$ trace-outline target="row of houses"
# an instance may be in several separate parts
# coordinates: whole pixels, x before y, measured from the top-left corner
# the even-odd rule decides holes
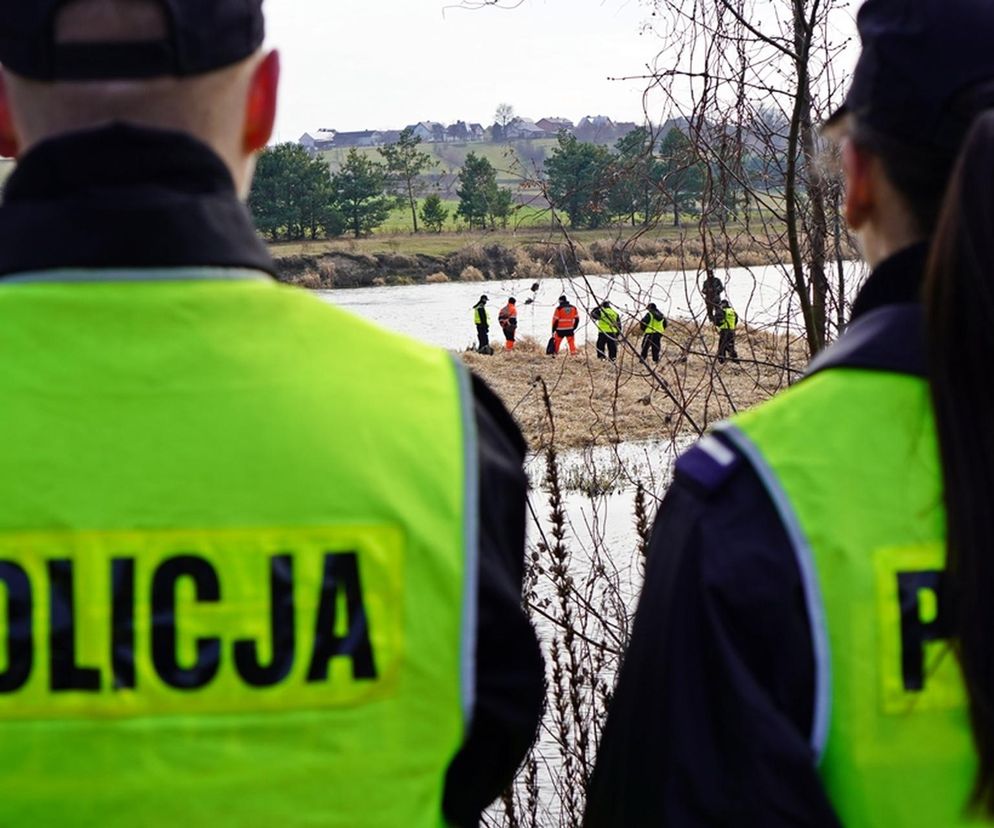
[[[305,133],[297,143],[309,150],[318,152],[330,149],[372,147],[385,146],[396,142],[401,134],[401,130],[341,132],[333,129],[321,128],[312,133]],[[460,121],[448,126],[436,122],[425,121],[407,126],[423,143],[455,143],[482,142],[487,140],[487,133],[482,125]]]
[[[562,131],[573,133],[582,141],[598,143],[611,143],[636,128],[636,123],[616,122],[605,116],[587,116],[575,124],[567,118],[551,117],[535,121],[528,118],[516,117],[505,124],[495,124],[486,130],[481,124],[460,121],[448,126],[434,121],[424,121],[407,126],[423,143],[468,143],[494,141],[528,140],[555,137]],[[401,130],[342,132],[332,129],[323,128],[304,134],[298,144],[313,152],[344,148],[378,147],[395,143],[401,135]]]

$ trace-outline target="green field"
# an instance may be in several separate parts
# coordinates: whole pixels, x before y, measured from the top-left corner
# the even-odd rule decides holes
[[[507,230],[538,228],[550,228],[552,224],[552,215],[548,209],[529,205],[515,205],[513,214],[508,222]],[[411,233],[413,229],[411,211],[407,205],[394,209],[385,223],[376,230],[376,235],[404,233]],[[455,232],[466,229],[464,223],[456,215],[459,204],[458,200],[450,199],[443,199],[443,204],[450,212],[443,230],[450,232]],[[418,225],[422,228],[422,221],[420,217],[420,209],[425,200],[421,199],[419,203]]]
[[[536,169],[541,170],[545,159],[550,157],[558,141],[553,138],[531,140],[522,140],[509,143],[424,143],[419,146],[421,150],[432,155],[439,164],[432,174],[453,177],[464,167],[466,156],[471,152],[490,161],[497,171],[499,184],[517,190],[527,181],[535,177]],[[344,148],[326,151],[321,154],[333,171],[339,169],[347,157],[349,150]],[[358,148],[357,152],[377,161],[383,161],[377,148]]]

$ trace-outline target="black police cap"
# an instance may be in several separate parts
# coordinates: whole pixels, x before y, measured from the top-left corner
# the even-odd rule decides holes
[[[161,41],[55,43],[55,23],[58,12],[73,0],[0,0],[0,63],[16,74],[42,81],[65,80],[69,81],[135,79],[169,76],[183,77],[202,74],[231,65],[249,56],[263,44],[265,33],[262,0],[153,0],[161,5],[169,28],[169,37]]]
[[[977,113],[994,105],[994,7],[989,0],[868,0],[859,10],[857,21],[863,48],[844,105],[827,121],[829,126],[848,113],[877,132],[911,145],[951,153],[957,150]]]

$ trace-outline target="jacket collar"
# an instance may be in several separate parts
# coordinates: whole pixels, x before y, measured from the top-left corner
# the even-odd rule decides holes
[[[857,295],[852,306],[851,321],[855,321],[869,312],[888,305],[914,303],[920,300],[929,249],[925,241],[910,246],[888,258],[877,266]]]
[[[831,368],[857,368],[901,373],[926,377],[925,324],[920,297],[928,254],[928,244],[922,243],[907,248],[884,261],[875,269],[854,301],[851,322],[845,333],[831,346],[816,356],[806,371],[809,376]]]
[[[256,232],[247,208],[238,200],[227,166],[206,146],[185,134],[117,124],[70,134],[40,143],[22,158],[7,183],[0,212],[0,277],[21,273],[65,269],[154,269],[191,267],[238,268],[275,273],[274,263]]]

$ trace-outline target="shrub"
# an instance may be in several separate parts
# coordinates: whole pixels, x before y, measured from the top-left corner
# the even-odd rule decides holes
[[[445,283],[450,281],[448,275],[440,271],[431,274],[426,277],[426,283],[431,284]]]
[[[320,286],[328,289],[335,287],[336,273],[336,268],[335,263],[331,260],[326,258],[319,260],[317,270],[321,285]]]
[[[610,273],[609,268],[597,261],[593,260],[582,260],[579,264],[580,272],[585,275],[606,275]]]
[[[480,282],[485,281],[484,274],[476,267],[471,265],[464,268],[461,272],[460,277],[460,281],[465,282]]]
[[[292,278],[292,284],[299,287],[309,289],[318,289],[322,288],[321,277],[315,270],[308,270]]]
[[[515,250],[516,262],[514,269],[514,278],[527,279],[539,279],[552,274],[550,270],[543,263],[534,259],[529,253],[522,249]]]
[[[393,270],[416,270],[419,265],[417,258],[413,256],[397,253],[390,253],[386,254],[381,254],[377,257],[381,266]]]
[[[474,244],[462,248],[451,255],[447,261],[447,269],[451,272],[461,272],[467,268],[472,267],[482,272],[489,269],[490,261],[482,245]]]

